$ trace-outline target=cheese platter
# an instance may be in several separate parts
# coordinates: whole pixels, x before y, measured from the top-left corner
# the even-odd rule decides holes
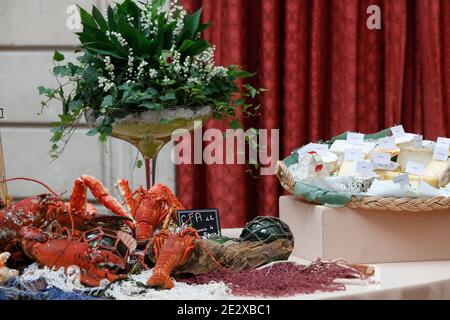
[[[282,186],[291,193],[298,196],[305,201],[322,205],[397,211],[408,211],[415,212],[441,210],[450,208],[450,139],[442,137],[434,141],[424,140],[422,135],[404,132],[403,126],[398,126],[373,134],[366,134],[347,132],[328,140],[308,144],[294,151],[282,161],[278,162],[276,173]]]

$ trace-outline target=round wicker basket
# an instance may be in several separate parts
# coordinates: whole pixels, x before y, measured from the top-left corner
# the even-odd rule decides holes
[[[450,197],[444,197],[438,196],[440,197],[424,198],[426,197],[410,198],[378,197],[366,197],[360,198],[354,197],[345,205],[350,208],[355,208],[377,210],[387,210],[397,212],[430,212],[448,209],[450,208]],[[276,175],[284,189],[295,195],[295,186],[296,182],[289,171],[287,166],[283,161],[279,161],[276,168]],[[297,195],[301,199],[307,201],[301,195]],[[312,202],[318,204],[318,203],[314,201]]]

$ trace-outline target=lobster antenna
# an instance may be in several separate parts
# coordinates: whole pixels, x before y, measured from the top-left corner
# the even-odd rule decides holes
[[[206,253],[212,260],[221,271],[228,272],[232,272],[232,270],[231,269],[224,266],[216,259],[211,251],[207,247],[205,243],[198,233],[195,233],[194,237],[199,241],[200,245],[205,251]],[[185,222],[184,222],[180,228],[182,229],[188,227],[187,221]]]
[[[231,269],[224,266],[216,259],[212,253],[207,247],[202,238],[197,234],[194,237],[198,240],[201,246],[205,251],[207,254],[221,271],[228,272],[232,272],[232,270]]]
[[[211,259],[215,264],[221,271],[229,272],[233,271],[231,269],[226,267],[219,262],[213,254],[208,248],[203,240],[197,232],[194,236],[198,241],[200,244],[200,245],[206,253]],[[188,220],[181,225],[180,229],[185,229],[189,227],[188,222],[190,220]]]
[[[16,181],[18,180],[25,181],[29,181],[37,183],[41,185],[47,189],[52,195],[59,197],[60,195],[58,194],[54,191],[48,186],[44,183],[40,181],[31,178],[27,178],[19,177],[17,178],[13,178],[0,181],[0,184],[5,183],[12,181]]]
[[[75,225],[71,210],[67,210],[69,211],[69,216],[71,223],[71,230],[69,238],[70,242],[72,240],[75,230]]]

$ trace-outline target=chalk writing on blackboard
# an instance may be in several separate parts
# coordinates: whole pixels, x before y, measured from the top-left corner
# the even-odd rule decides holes
[[[203,209],[199,210],[185,210],[177,212],[177,222],[179,226],[185,226],[183,225],[191,226],[196,229],[201,237],[221,236],[221,232],[219,214],[218,209]]]

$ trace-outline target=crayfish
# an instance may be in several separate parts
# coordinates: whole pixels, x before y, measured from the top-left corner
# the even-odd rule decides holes
[[[177,267],[184,265],[187,261],[190,255],[195,248],[195,240],[199,238],[197,231],[192,228],[189,228],[177,233],[170,232],[169,230],[164,230],[155,236],[152,242],[153,246],[153,251],[157,260],[152,276],[147,282],[147,286],[152,287],[156,287],[166,289],[170,289],[174,287],[173,282],[170,276],[173,270]]]
[[[92,287],[98,287],[104,279],[113,282],[127,277],[126,272],[128,269],[127,261],[130,254],[136,247],[135,241],[126,232],[106,230],[99,228],[85,232],[79,237],[73,238],[71,234],[67,235],[60,233],[47,233],[34,227],[25,227],[20,230],[22,248],[27,255],[39,264],[58,269],[63,268],[67,271],[70,268],[79,270],[80,280],[81,284]]]
[[[70,226],[75,230],[81,230],[94,227],[97,222],[106,219],[123,219],[130,227],[134,227],[131,216],[116,199],[111,196],[102,183],[90,176],[84,175],[75,180],[72,193],[70,197],[70,202],[64,202],[59,195],[43,183],[34,179],[24,178],[16,178],[3,181],[4,182],[18,180],[23,180],[32,181],[41,184],[49,190],[51,194],[43,194],[27,198],[16,203],[10,205],[0,210],[0,251],[9,251],[16,246],[20,239],[20,230],[24,227],[32,226],[38,228],[45,228],[56,222],[63,226]],[[114,214],[114,216],[101,214],[97,212],[96,208],[91,204],[87,202],[86,193],[88,187],[96,199]]]
[[[174,285],[171,275],[174,270],[185,265],[188,261],[193,251],[197,246],[201,246],[206,253],[212,260],[220,270],[228,270],[218,262],[206,246],[195,228],[183,226],[180,231],[172,231],[168,229],[162,230],[157,234],[147,246],[146,250],[147,254],[152,252],[156,261],[152,276],[148,280],[146,285],[150,287],[162,289],[172,289]]]
[[[119,190],[129,211],[132,215],[135,222],[135,237],[138,242],[147,242],[153,235],[157,228],[166,229],[171,221],[174,220],[177,210],[186,210],[167,186],[158,183],[149,190],[139,187],[134,193],[131,191],[127,180],[122,179],[117,182],[116,186]]]
[[[185,209],[168,187],[159,184],[148,190],[141,187],[132,193],[127,180],[121,179],[116,185],[125,200],[123,205],[113,197],[100,181],[91,176],[83,175],[75,180],[69,202],[64,202],[60,196],[41,181],[25,178],[17,178],[4,181],[24,180],[36,182],[48,189],[50,193],[34,196],[9,205],[0,210],[0,251],[12,251],[16,260],[20,260],[23,254],[42,265],[59,268],[79,267],[83,284],[96,287],[103,278],[112,281],[124,278],[124,272],[128,270],[128,258],[135,253],[138,242],[145,245],[152,239],[156,230],[166,229],[173,220],[177,210]],[[99,213],[93,205],[87,202],[87,188],[94,196],[111,214]],[[118,222],[121,230],[111,230],[100,228],[100,223]],[[168,244],[172,242],[172,236],[165,230],[154,239],[161,247],[163,234],[167,234]],[[167,254],[163,254],[161,258],[163,262]],[[188,256],[189,248],[184,255]],[[185,258],[175,264],[180,264]],[[190,239],[185,232],[186,239]]]

